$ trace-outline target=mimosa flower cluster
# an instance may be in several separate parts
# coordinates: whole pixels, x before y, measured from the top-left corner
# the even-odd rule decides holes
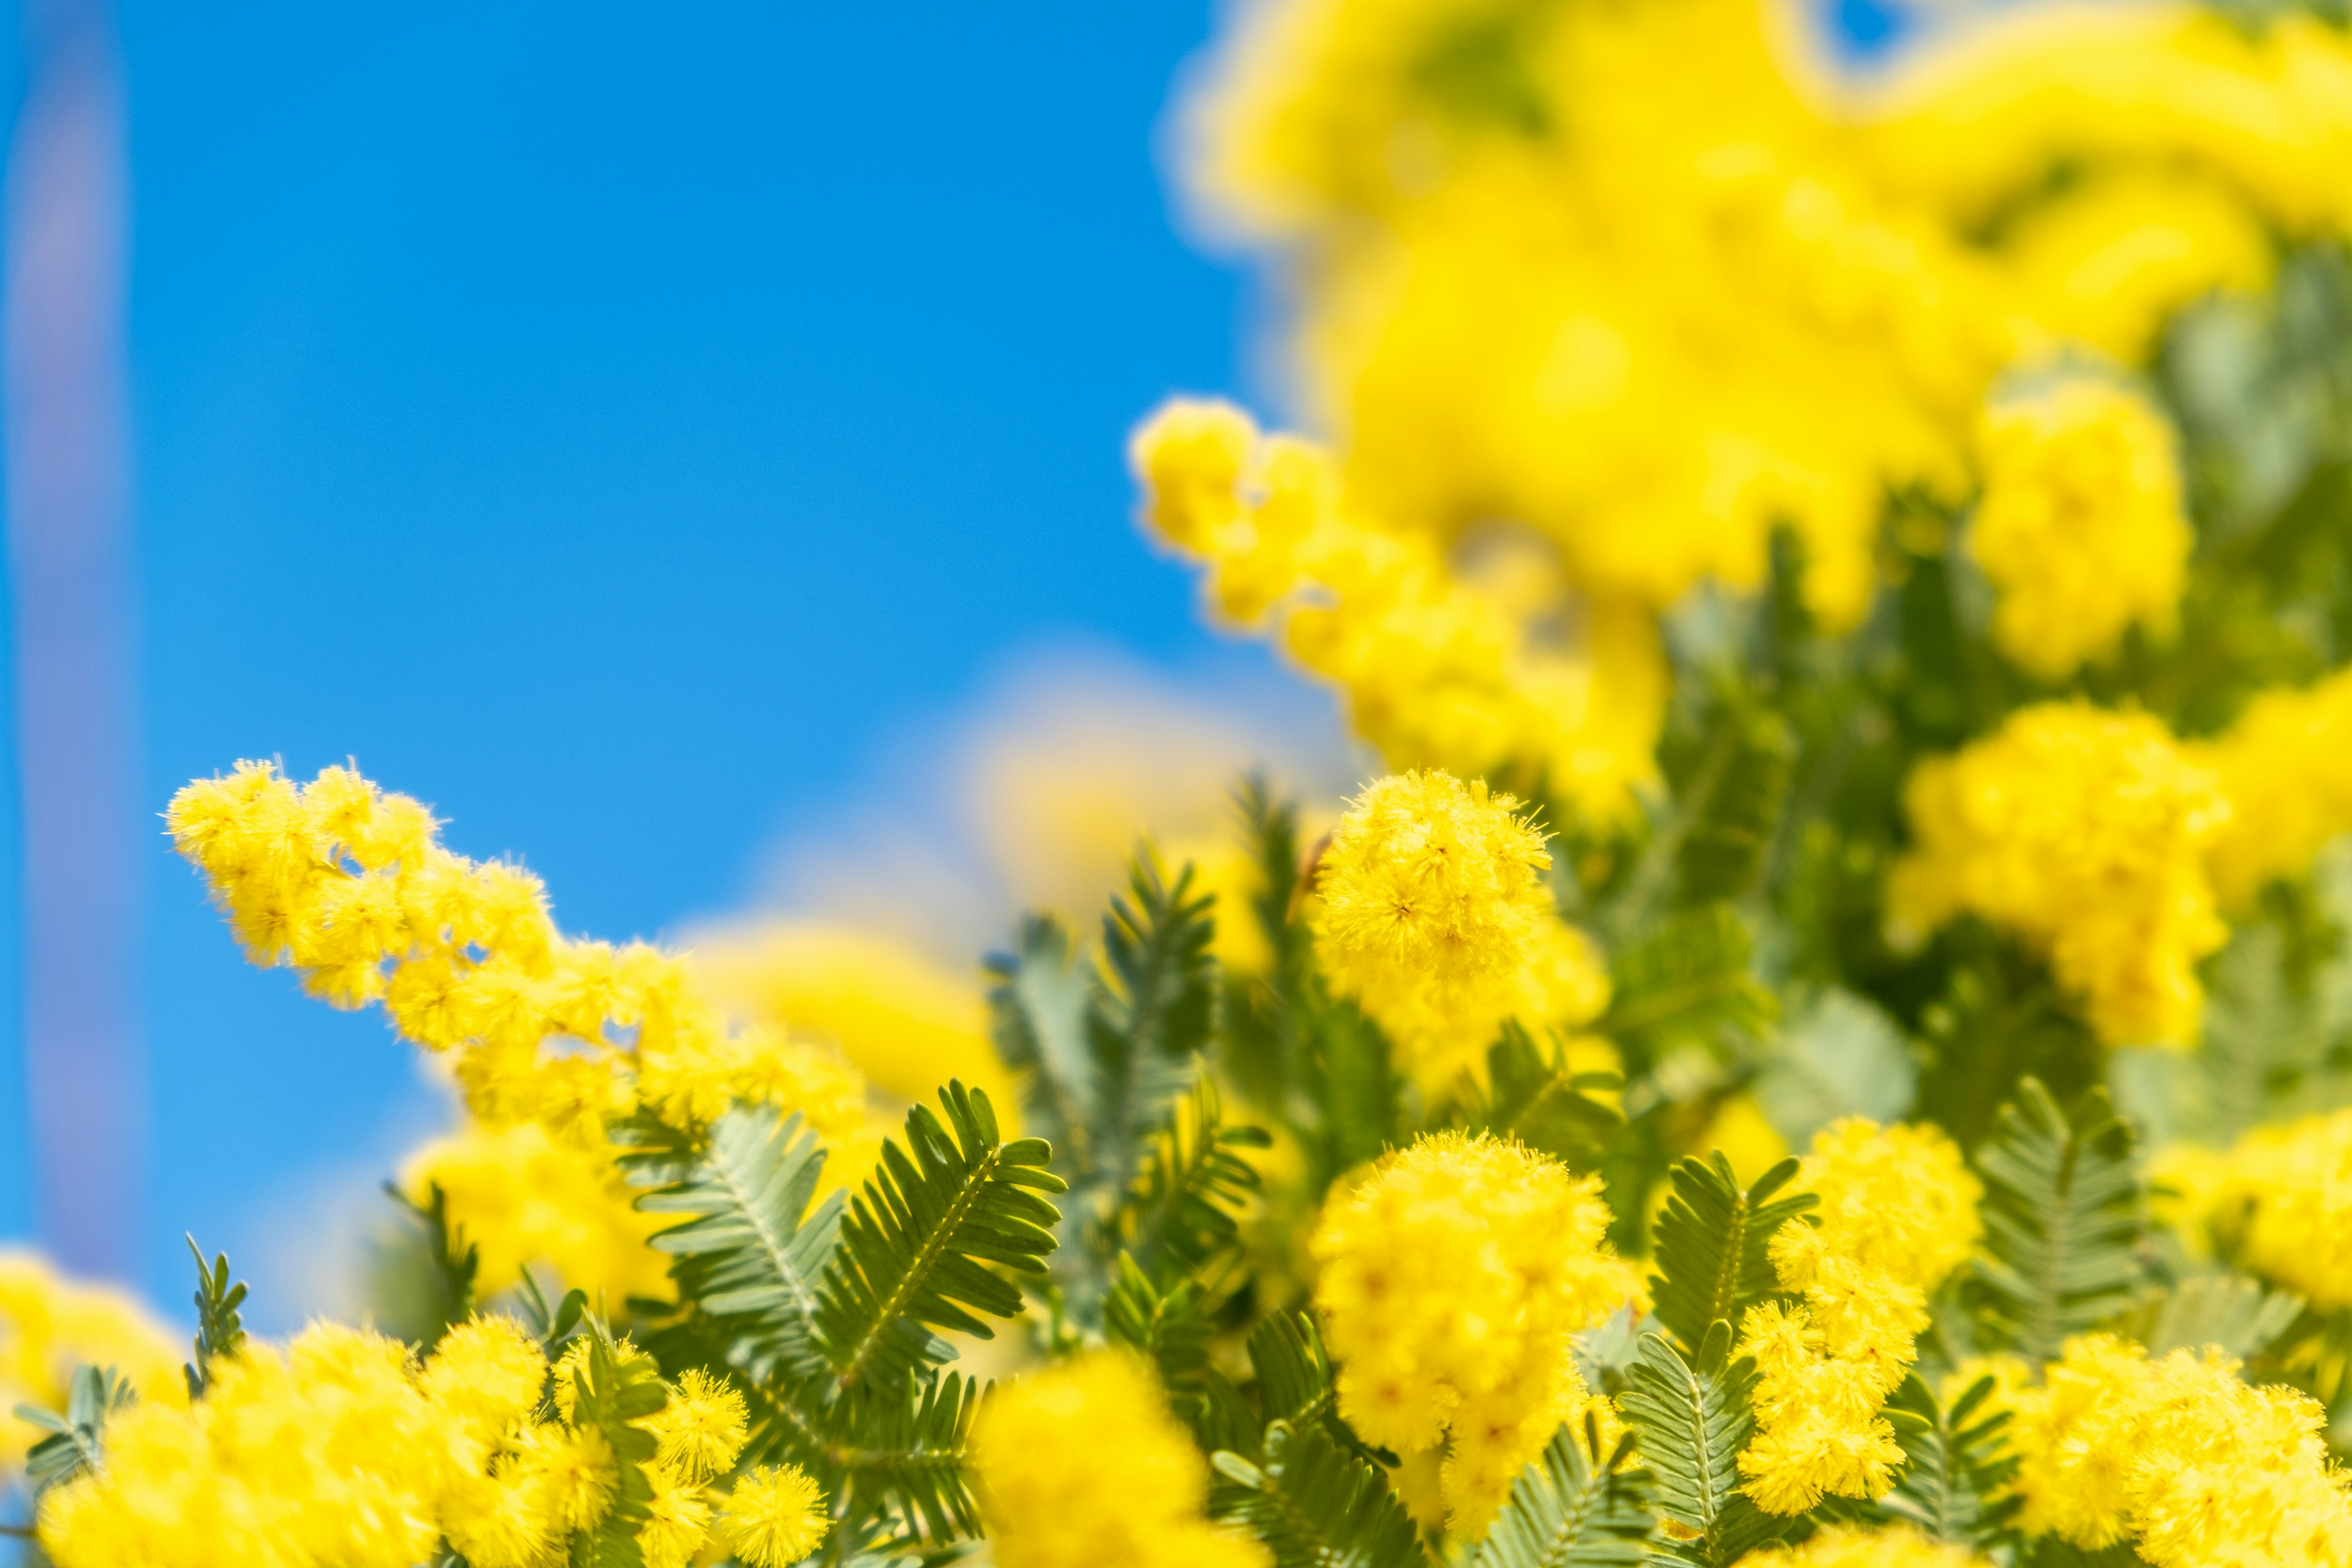
[[[1982,1230],[1976,1209],[1983,1190],[1948,1139],[1930,1128],[1882,1128],[1851,1118],[1822,1131],[1800,1170],[1798,1184],[1819,1196],[1818,1225],[1798,1221],[1785,1225],[1772,1239],[1771,1255],[1781,1286],[1801,1299],[1795,1304],[1765,1303],[1748,1310],[1738,1348],[1757,1362],[1757,1435],[1738,1459],[1748,1491],[1768,1513],[1801,1514],[1829,1496],[1874,1500],[1885,1494],[1906,1457],[1880,1409],[1915,1363],[1917,1336],[1928,1326],[1927,1297],[1969,1256]]]
[[[1458,1074],[1475,1070],[1501,1023],[1515,1016],[1532,1026],[1584,1024],[1604,1010],[1608,978],[1584,938],[1559,919],[1544,874],[1552,864],[1540,832],[1517,815],[1519,802],[1441,772],[1391,776],[1367,789],[1341,820],[1321,858],[1317,885],[1323,905],[1317,951],[1334,990],[1353,1000],[1385,1030],[1416,1076],[1433,1091],[1443,1091]]]
[[[1443,1494],[1450,1527],[1467,1540],[1481,1535],[1518,1475],[1563,1424],[1578,1418],[1591,1397],[1570,1356],[1570,1336],[1624,1305],[1637,1289],[1632,1273],[1603,1244],[1610,1215],[1592,1178],[1574,1179],[1558,1165],[1522,1148],[1488,1138],[1437,1135],[1381,1161],[1350,1194],[1328,1207],[1310,1244],[1320,1270],[1315,1296],[1341,1369],[1337,1387],[1340,1413],[1366,1439],[1408,1454],[1444,1446]]]
[[[424,805],[335,766],[303,783],[258,763],[183,789],[166,821],[250,957],[340,1008],[376,1005],[453,1083],[453,1124],[401,1164],[361,1329],[320,1321],[282,1345],[244,1337],[226,1262],[205,1265],[193,1342],[105,1289],[0,1258],[0,1471],[57,1567],[865,1568],[982,1553],[1003,1568],[1540,1568],[1637,1560],[1700,1568],[1975,1568],[2130,1558],[2156,1568],[2352,1568],[2352,35],[2305,11],[2210,5],[1906,7],[1913,37],[1867,71],[1811,48],[1796,12],[1750,0],[1263,0],[1237,10],[1193,84],[1177,151],[1204,215],[1262,258],[1278,321],[1282,419],[1173,396],[1129,443],[1146,534],[1201,574],[1206,615],[1333,691],[1364,748],[1322,771],[1286,735],[1252,766],[1192,714],[1024,720],[950,775],[941,805],[987,841],[852,861],[855,902],[698,922],[692,952],[565,934],[520,864],[454,853]],[[1003,903],[995,939],[936,941],[982,899],[952,863],[972,847]]]
[[[983,1508],[1001,1568],[1091,1568],[1112,1562],[1139,1568],[1267,1568],[1269,1553],[1247,1534],[1209,1523],[1205,1511],[1211,1473],[1191,1436],[1170,1412],[1150,1372],[1120,1351],[1098,1351],[1078,1360],[1022,1378],[990,1405],[974,1437],[974,1463]]]
[[[863,1121],[863,1090],[855,1075],[820,1052],[761,1033],[731,1029],[681,960],[646,945],[567,940],[555,929],[540,880],[513,864],[469,861],[439,847],[431,816],[413,798],[383,793],[348,768],[327,768],[308,786],[297,786],[267,763],[243,763],[230,775],[189,785],[173,800],[168,824],[179,850],[203,869],[254,963],[299,968],[312,994],[345,1008],[380,1000],[403,1036],[433,1051],[453,1053],[455,1075],[475,1116],[493,1127],[531,1121],[578,1147],[602,1146],[605,1120],[638,1102],[687,1124],[710,1121],[733,1099],[790,1102],[835,1137],[854,1137]]]
[[[784,1568],[821,1538],[825,1521],[804,1489],[785,1505],[762,1483],[716,1498],[708,1482],[731,1468],[746,1435],[743,1399],[724,1383],[696,1372],[627,1425],[647,1436],[644,1463],[622,1452],[583,1406],[583,1341],[551,1370],[538,1343],[509,1320],[481,1317],[454,1329],[421,1364],[403,1343],[366,1331],[315,1324],[281,1351],[253,1342],[213,1365],[205,1392],[186,1406],[138,1403],[109,1422],[106,1466],[47,1494],[40,1510],[40,1541],[58,1568],[108,1568],[134,1562],[166,1568],[260,1563],[344,1568],[413,1568],[444,1541],[478,1568],[533,1568],[568,1556],[574,1537],[597,1532],[626,1493],[625,1471],[640,1471],[648,1484],[633,1542],[646,1568],[684,1568],[709,1546],[732,1549],[748,1568]]]
[[[2294,1389],[2247,1385],[2227,1358],[2177,1351],[2159,1358],[2110,1335],[2071,1341],[2037,1386],[2011,1379],[1999,1396],[2012,1412],[2011,1442],[2021,1461],[2014,1487],[2025,1503],[2021,1524],[2092,1550],[2128,1540],[2141,1559],[2160,1568],[2200,1568],[2209,1563],[2315,1564],[2352,1562],[2352,1485],[2334,1463],[2324,1437],[2325,1412],[2315,1400]]]

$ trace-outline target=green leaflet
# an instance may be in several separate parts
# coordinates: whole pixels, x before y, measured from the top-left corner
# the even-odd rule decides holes
[[[1214,1468],[1226,1484],[1219,1487],[1213,1505],[1219,1518],[1244,1522],[1273,1552],[1277,1568],[1420,1568],[1429,1563],[1411,1520],[1377,1468],[1344,1449],[1318,1426],[1275,1420],[1265,1428],[1262,1463],[1226,1449],[1213,1456]]]
[[[572,1568],[643,1568],[644,1557],[635,1536],[648,1519],[654,1489],[645,1468],[656,1454],[655,1436],[634,1424],[662,1410],[668,1395],[648,1357],[622,1357],[604,1323],[590,1318],[585,1362],[573,1374],[573,1426],[598,1430],[611,1447],[619,1468],[611,1502],[604,1518],[594,1528],[575,1532],[571,1553]]]
[[[1745,1357],[1730,1361],[1731,1326],[1718,1320],[1708,1331],[1696,1361],[1686,1361],[1662,1335],[1644,1335],[1629,1372],[1629,1388],[1622,1402],[1624,1417],[1638,1438],[1640,1458],[1651,1477],[1650,1505],[1664,1523],[1659,1549],[1669,1560],[1705,1568],[1726,1568],[1748,1550],[1781,1536],[1789,1521],[1762,1514],[1740,1490],[1737,1458],[1752,1432],[1753,1363]]]
[[[1635,1446],[1630,1432],[1595,1466],[1587,1454],[1600,1451],[1598,1420],[1588,1412],[1580,1432],[1562,1426],[1540,1458],[1516,1481],[1510,1500],[1468,1560],[1468,1568],[1616,1568],[1645,1562],[1644,1542],[1654,1522],[1639,1500],[1643,1476],[1621,1469]]]
[[[1029,1117],[1055,1143],[1054,1166],[1072,1194],[1064,1207],[1072,1230],[1054,1266],[1068,1313],[1082,1327],[1096,1326],[1128,1222],[1120,1213],[1177,1101],[1192,1082],[1214,1016],[1215,970],[1208,951],[1213,930],[1211,896],[1195,893],[1190,865],[1170,881],[1148,849],[1131,866],[1128,890],[1113,899],[1105,918],[1100,964],[1082,963],[1066,930],[1049,918],[1032,917],[1022,925],[1015,952],[991,959],[992,1034],[1003,1059],[1024,1075]]]
[[[1878,1506],[1885,1515],[1909,1521],[1930,1537],[1982,1550],[2003,1539],[2021,1500],[1999,1494],[2016,1471],[2017,1460],[2007,1454],[2001,1433],[2009,1419],[2006,1412],[1985,1415],[1982,1407],[1995,1387],[1991,1377],[1979,1378],[1947,1407],[1917,1375],[1910,1375],[1888,1400],[1884,1411],[1905,1451],[1907,1462],[1893,1490]]]
[[[239,1310],[247,1296],[247,1286],[241,1281],[232,1284],[226,1253],[217,1254],[209,1266],[192,1235],[184,1238],[198,1266],[198,1288],[193,1299],[197,1310],[198,1324],[194,1342],[194,1360],[183,1368],[191,1399],[201,1397],[206,1386],[213,1359],[235,1353],[246,1340]]]
[[[2104,1089],[2090,1091],[2071,1122],[2040,1082],[2028,1078],[1998,1117],[1994,1138],[1977,1152],[1976,1162],[1987,1186],[1982,1210],[1987,1247],[1974,1265],[1996,1331],[2019,1352],[2035,1361],[2056,1358],[2065,1339],[2097,1326],[2128,1307],[2138,1272],[2134,1252],[2141,1229],[2142,1199],[2132,1162],[2133,1134],[2114,1114]]]
[[[77,1367],[69,1383],[67,1408],[63,1415],[31,1404],[19,1404],[13,1408],[15,1416],[47,1434],[30,1446],[26,1461],[26,1478],[35,1499],[100,1465],[102,1458],[104,1426],[112,1414],[137,1401],[137,1392],[112,1367]]]
[[[1022,1310],[1022,1292],[994,1269],[1042,1275],[1060,1213],[1037,1194],[1063,1192],[1064,1182],[1047,1169],[1051,1146],[1034,1137],[1003,1142],[985,1094],[953,1082],[939,1095],[946,1121],[923,1105],[910,1109],[905,1126],[906,1146],[886,1142],[881,1163],[843,1219],[814,1311],[816,1338],[842,1394],[905,1389],[921,1367],[949,1359],[952,1350],[926,1331],[937,1327],[992,1338],[982,1314],[1010,1318]]]
[[[1773,1198],[1796,1174],[1800,1164],[1793,1157],[1779,1163],[1744,1192],[1738,1186],[1728,1162],[1718,1151],[1704,1162],[1693,1156],[1678,1162],[1671,1170],[1672,1192],[1655,1226],[1655,1260],[1660,1270],[1651,1279],[1655,1315],[1686,1353],[1698,1354],[1717,1321],[1737,1326],[1746,1307],[1779,1291],[1779,1282],[1769,1255],[1769,1241],[1781,1226],[1818,1205],[1810,1192]]]
[[[837,1192],[810,1208],[826,1155],[798,1118],[765,1105],[736,1105],[713,1122],[698,1152],[643,1139],[625,1162],[635,1180],[663,1184],[636,1201],[644,1212],[679,1216],[678,1223],[656,1234],[650,1245],[672,1257],[671,1272],[682,1300],[714,1319],[730,1363],[760,1380],[780,1368],[804,1374],[818,1358],[813,1343],[820,1284],[838,1236],[845,1198]]]

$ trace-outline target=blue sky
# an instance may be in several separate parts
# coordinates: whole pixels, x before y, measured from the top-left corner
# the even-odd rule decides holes
[[[764,844],[837,805],[905,725],[955,710],[1024,650],[1080,637],[1180,670],[1231,659],[1193,622],[1190,589],[1128,526],[1123,432],[1166,391],[1234,387],[1246,309],[1238,277],[1179,237],[1152,146],[1172,74],[1209,31],[1205,3],[530,5],[197,6],[124,0],[135,227],[131,316],[146,810],[188,777],[269,754],[304,773],[341,758],[436,805],[467,853],[517,852],[550,880],[566,927],[607,935],[654,931],[748,896]],[[338,1016],[299,997],[289,977],[249,971],[158,835],[146,870],[152,1153],[142,1248],[150,1293],[170,1304],[185,1296],[181,1231],[236,1249],[324,1169],[379,1159],[434,1113],[409,1058],[374,1015]],[[29,1225],[14,971],[0,999],[0,1237]]]

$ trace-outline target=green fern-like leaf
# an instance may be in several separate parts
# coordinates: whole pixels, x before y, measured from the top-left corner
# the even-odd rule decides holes
[[[1717,1321],[1737,1326],[1746,1307],[1778,1291],[1778,1279],[1768,1250],[1779,1227],[1818,1205],[1818,1199],[1808,1192],[1775,1198],[1798,1172],[1796,1159],[1780,1161],[1743,1193],[1727,1159],[1718,1151],[1704,1161],[1692,1156],[1678,1162],[1670,1173],[1672,1192],[1655,1226],[1655,1259],[1660,1272],[1651,1278],[1655,1315],[1686,1354],[1697,1354]]]
[[[1549,1153],[1576,1170],[1592,1170],[1624,1121],[1621,1112],[1596,1094],[1622,1087],[1622,1079],[1614,1072],[1574,1072],[1569,1068],[1564,1042],[1556,1035],[1540,1045],[1517,1020],[1510,1020],[1487,1051],[1487,1090],[1471,1100],[1466,1120],[1474,1126]]]
[[[198,1324],[194,1343],[194,1361],[184,1366],[184,1374],[191,1399],[202,1396],[207,1385],[212,1363],[215,1358],[235,1353],[246,1340],[239,1310],[249,1293],[244,1281],[232,1282],[226,1253],[216,1254],[209,1266],[192,1235],[184,1238],[198,1268],[198,1288],[193,1298],[197,1310]]]
[[[446,1194],[437,1182],[429,1184],[427,1200],[420,1205],[393,1182],[385,1182],[382,1189],[414,1226],[415,1245],[423,1265],[421,1318],[415,1325],[419,1350],[429,1352],[451,1328],[474,1314],[480,1262],[479,1249],[448,1216]]]
[[[2197,1350],[2212,1344],[2233,1357],[2250,1359],[2267,1352],[2303,1317],[2305,1300],[2291,1292],[2272,1290],[2242,1275],[2218,1273],[2190,1277],[2143,1299],[2117,1325],[2155,1356],[2175,1349]]]
[[[688,1151],[655,1134],[641,1138],[624,1163],[635,1182],[661,1184],[636,1201],[644,1212],[678,1217],[679,1222],[656,1234],[650,1245],[672,1257],[671,1271],[682,1304],[709,1315],[728,1345],[725,1360],[760,1380],[780,1367],[804,1373],[817,1359],[813,1343],[822,1281],[840,1229],[844,1198],[836,1192],[811,1207],[826,1156],[795,1115],[784,1116],[771,1105],[737,1105],[714,1121],[698,1149]]]
[[[67,1409],[62,1415],[35,1405],[18,1404],[13,1411],[16,1418],[46,1433],[26,1452],[25,1477],[34,1499],[101,1464],[105,1426],[113,1414],[138,1400],[136,1391],[114,1368],[84,1365],[76,1369],[68,1384]]]
[[[1932,1538],[1983,1551],[2003,1538],[2021,1500],[2001,1494],[2017,1469],[2017,1458],[2006,1453],[2001,1433],[2009,1419],[2006,1412],[1987,1415],[1983,1409],[1994,1388],[1993,1379],[1981,1377],[1947,1407],[1919,1377],[1913,1374],[1889,1398],[1884,1411],[1906,1455],[1906,1464],[1892,1492],[1878,1505],[1885,1514],[1906,1521]]]
[[[985,966],[995,980],[989,995],[992,1039],[1002,1060],[1021,1077],[1024,1123],[1053,1143],[1063,1172],[1084,1169],[1091,1157],[1087,1029],[1090,979],[1077,961],[1070,931],[1051,915],[1031,915],[1021,921],[1012,952],[991,955]]]
[[[1754,881],[1776,831],[1790,777],[1796,745],[1781,715],[1742,691],[1720,695],[1706,744],[1690,776],[1677,784],[1676,801],[1687,803],[1688,826],[1675,851],[1675,863],[1683,898],[1690,902],[1738,897]]]
[[[1317,1425],[1296,1426],[1278,1419],[1265,1428],[1262,1463],[1228,1449],[1216,1452],[1212,1462],[1225,1484],[1217,1489],[1214,1505],[1220,1518],[1245,1523],[1274,1555],[1276,1568],[1424,1568],[1428,1562],[1412,1521],[1380,1469],[1342,1448]]]
[[[1976,1261],[1976,1274],[1988,1296],[1997,1334],[2031,1360],[2054,1359],[2066,1337],[2088,1331],[2129,1307],[2137,1274],[2134,1253],[2140,1233],[2143,1202],[2132,1162],[2133,1132],[2114,1115],[2104,1089],[2092,1089],[2071,1122],[2040,1082],[2028,1078],[1997,1118],[1995,1135],[1976,1155],[1988,1192],[1982,1209],[1987,1234],[1986,1253]]]
[[[1022,1293],[995,1269],[1042,1275],[1060,1214],[1039,1194],[1064,1191],[1063,1181],[1047,1169],[1052,1149],[1038,1138],[1003,1142],[986,1095],[957,1082],[940,1092],[946,1122],[926,1106],[910,1109],[905,1126],[906,1147],[888,1142],[875,1174],[850,1205],[820,1288],[814,1315],[817,1339],[842,1393],[905,1388],[922,1366],[948,1360],[952,1351],[928,1331],[944,1328],[992,1338],[982,1314],[1010,1318],[1022,1309]]]
[[[1173,1107],[1145,1153],[1140,1174],[1114,1219],[1114,1231],[1123,1251],[1151,1278],[1167,1282],[1195,1273],[1234,1243],[1239,1231],[1236,1212],[1261,1188],[1259,1175],[1240,1151],[1270,1147],[1271,1138],[1259,1128],[1225,1124],[1221,1100],[1212,1081],[1198,1079],[1188,1099]]]
[[[1581,1432],[1565,1426],[1556,1434],[1542,1457],[1516,1481],[1510,1501],[1469,1560],[1469,1568],[1614,1568],[1645,1562],[1643,1543],[1654,1522],[1638,1499],[1643,1478],[1623,1468],[1635,1445],[1633,1434],[1622,1435],[1613,1451],[1601,1451],[1597,1419],[1588,1413]],[[1601,1454],[1598,1465],[1589,1456]]]
[[[858,1526],[890,1510],[925,1542],[942,1542],[979,1533],[978,1511],[964,1467],[971,1428],[985,1390],[981,1384],[950,1372],[928,1380],[921,1387],[867,1409],[847,1412],[844,1425],[854,1439],[837,1446],[830,1456],[845,1483],[849,1528],[845,1533],[856,1535]]]
[[[1696,1359],[1688,1362],[1661,1335],[1644,1335],[1629,1372],[1629,1389],[1622,1401],[1625,1418],[1637,1436],[1639,1456],[1651,1479],[1651,1506],[1664,1522],[1659,1549],[1671,1560],[1706,1568],[1725,1568],[1748,1551],[1784,1533],[1789,1521],[1763,1514],[1740,1490],[1736,1458],[1753,1431],[1752,1392],[1756,1375],[1752,1360],[1729,1360],[1730,1325],[1719,1321],[1710,1329]]]

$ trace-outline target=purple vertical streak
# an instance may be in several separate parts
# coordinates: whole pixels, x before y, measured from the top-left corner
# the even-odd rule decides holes
[[[37,0],[26,5],[27,85],[6,164],[5,300],[0,300],[0,416],[5,418],[5,498],[16,663],[16,719],[22,817],[25,1040],[36,1211],[42,1239],[62,1264],[78,1272],[127,1279],[133,1271],[143,1126],[143,1080],[138,1024],[140,837],[144,829],[136,781],[135,688],[124,329],[126,216],[122,84],[112,20],[104,0]]]

